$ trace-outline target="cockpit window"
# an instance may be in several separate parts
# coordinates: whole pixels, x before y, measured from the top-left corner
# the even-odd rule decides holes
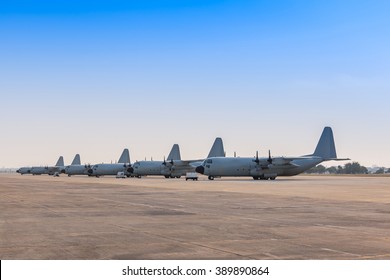
[[[213,160],[209,159],[208,158],[207,163],[211,164],[213,162],[211,161]]]

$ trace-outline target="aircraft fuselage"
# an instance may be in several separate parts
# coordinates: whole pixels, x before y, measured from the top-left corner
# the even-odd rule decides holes
[[[111,164],[107,164],[101,163],[103,164],[97,164],[92,166],[92,168],[88,169],[88,175],[93,176],[115,175],[117,175],[118,172],[127,172],[127,170],[129,167],[129,166],[123,163]]]
[[[65,174],[68,174],[68,176],[75,175],[87,175],[88,173],[88,167],[84,165],[70,165],[65,167]]]
[[[206,159],[203,163],[202,166],[197,168],[197,172],[201,173],[208,176],[215,177],[230,176],[234,177],[243,176],[250,176],[256,178],[264,179],[270,178],[274,179],[278,176],[293,176],[299,174],[323,161],[323,158],[312,156],[314,157],[294,160],[287,164],[266,164],[262,163],[267,159],[261,159],[262,164],[257,164],[253,158],[226,158],[218,157]]]
[[[133,172],[131,175],[137,176],[160,175],[171,177],[176,177],[185,176],[186,172],[190,172],[195,170],[195,168],[187,164],[172,163],[168,161],[164,162],[165,161],[139,161],[133,164]]]

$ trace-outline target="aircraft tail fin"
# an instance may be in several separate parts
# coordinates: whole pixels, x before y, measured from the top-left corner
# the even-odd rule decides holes
[[[181,158],[179,146],[178,144],[174,144],[172,147],[172,148],[167,158],[167,160],[181,160]]]
[[[130,157],[129,150],[126,148],[125,148],[122,153],[118,161],[118,163],[130,163]]]
[[[222,139],[219,137],[217,137],[214,142],[212,147],[207,157],[207,158],[214,157],[225,157],[225,153]]]
[[[72,165],[81,165],[80,156],[79,154],[76,154],[71,164]]]
[[[325,127],[320,138],[316,148],[313,154],[313,156],[317,156],[323,158],[324,160],[337,159],[337,157],[334,140],[332,129],[329,127]]]
[[[60,156],[55,166],[64,166],[64,161],[63,156]]]

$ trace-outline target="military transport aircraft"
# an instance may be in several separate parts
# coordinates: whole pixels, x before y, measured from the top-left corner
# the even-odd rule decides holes
[[[64,163],[63,156],[60,156],[55,166],[39,166],[41,167],[34,166],[36,167],[31,167],[29,174],[38,175],[44,174],[53,175],[57,173],[64,173]]]
[[[191,160],[181,160],[180,152],[178,144],[174,144],[166,160],[162,161],[138,161],[133,164],[132,168],[131,176],[139,177],[143,176],[152,175],[162,175],[166,178],[179,178],[184,175],[188,172],[194,172],[196,167],[203,161],[203,159]],[[224,157],[225,153],[224,151],[222,139],[220,138],[216,138],[208,156],[209,157]]]
[[[349,160],[348,158],[344,159],[339,159],[337,158],[335,146],[332,129],[329,127],[325,127],[315,150],[313,154],[299,157],[271,157],[270,150],[268,157],[263,158],[259,158],[257,152],[255,158],[225,157],[211,157],[203,161],[202,165],[196,167],[196,172],[207,175],[209,180],[213,180],[215,177],[230,176],[250,176],[256,180],[260,179],[265,180],[269,179],[273,180],[278,176],[293,176],[301,173],[311,168],[324,161],[335,160]]]
[[[118,163],[114,163],[108,164],[104,163],[100,164],[96,164],[87,169],[87,175],[91,176],[95,176],[97,177],[107,175],[117,175],[118,172],[124,172],[127,174],[131,173],[130,172],[132,167],[131,167],[129,151],[128,149],[124,149],[118,161]]]
[[[76,154],[71,164],[65,167],[65,175],[66,173],[69,177],[73,175],[88,175],[88,171],[91,167],[91,165],[89,164],[82,165],[81,163],[80,156],[79,154]]]
[[[141,176],[154,175],[163,175],[168,178],[180,177],[180,173],[172,172],[172,168],[174,160],[177,161],[181,160],[180,149],[178,144],[174,144],[167,158],[168,164],[164,157],[164,161],[152,161],[154,160],[146,161],[148,160],[142,161],[136,161],[133,165],[131,169],[131,176],[140,178]]]

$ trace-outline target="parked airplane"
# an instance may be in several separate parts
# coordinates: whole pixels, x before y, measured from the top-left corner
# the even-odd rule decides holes
[[[92,166],[88,164],[82,165],[80,159],[80,155],[78,154],[76,154],[71,164],[65,167],[65,175],[66,173],[69,177],[73,175],[88,175],[88,171],[91,167]]]
[[[96,164],[87,170],[87,174],[90,176],[95,176],[97,177],[107,175],[117,175],[118,172],[124,172],[129,175],[131,171],[131,167],[129,151],[128,149],[124,149],[118,161],[118,163],[110,164],[106,164],[104,163],[100,164]]]
[[[179,145],[178,144],[174,144],[166,160],[162,161],[138,161],[133,164],[131,176],[142,177],[140,176],[155,175],[162,175],[166,178],[179,178],[184,175],[188,172],[194,172],[197,165],[201,164],[204,159],[192,160],[181,160]],[[221,138],[216,138],[208,156],[209,157],[224,157],[225,153],[224,152],[223,143]]]
[[[56,173],[64,173],[64,168],[65,170],[63,156],[60,156],[55,166],[49,166],[33,167],[31,168],[30,173],[34,175],[39,175],[44,174],[53,175]]]
[[[175,161],[181,161],[180,149],[178,144],[174,144],[167,158],[167,162],[164,157],[164,161],[138,161],[134,163],[131,169],[131,176],[140,178],[141,176],[154,175],[163,175],[167,178],[172,178],[176,177],[180,178],[182,172],[172,172],[172,167]]]
[[[293,176],[301,173],[311,168],[324,161],[335,160],[350,160],[348,159],[339,159],[337,158],[335,146],[332,129],[329,127],[325,127],[315,150],[313,154],[299,157],[271,157],[271,154],[269,150],[269,156],[265,158],[259,158],[257,152],[255,158],[239,158],[237,157],[231,158],[211,157],[205,160],[200,166],[196,167],[196,172],[207,175],[209,180],[213,180],[215,177],[230,176],[250,176],[256,180],[260,179],[265,180],[269,179],[273,180],[278,176]]]

